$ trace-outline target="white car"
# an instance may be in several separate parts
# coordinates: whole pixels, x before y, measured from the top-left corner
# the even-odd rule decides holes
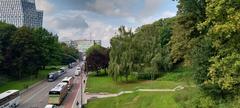
[[[57,106],[55,105],[46,105],[45,108],[57,108]]]

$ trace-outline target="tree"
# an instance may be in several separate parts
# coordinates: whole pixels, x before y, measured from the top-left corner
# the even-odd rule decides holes
[[[77,49],[67,46],[65,43],[61,43],[60,46],[61,46],[61,50],[60,54],[61,58],[61,64],[65,64],[65,65],[73,62],[80,58],[80,54]]]
[[[5,72],[9,72],[6,70],[8,70],[8,66],[9,62],[8,62],[10,58],[9,57],[9,53],[11,42],[11,38],[14,33],[17,29],[14,25],[10,25],[5,23],[0,22],[0,75],[1,73],[4,74],[8,74]]]
[[[86,58],[87,70],[90,71],[96,71],[97,75],[99,75],[99,70],[101,69],[105,69],[105,75],[106,73],[106,68],[108,67],[109,59],[109,49],[103,47],[99,45],[96,44],[94,45],[87,50],[86,54]]]
[[[205,20],[206,16],[205,15],[205,7],[206,3],[205,0],[178,0],[179,3],[178,8],[178,12],[176,18],[177,18],[176,21],[173,26],[173,35],[169,44],[171,52],[170,53],[174,63],[176,64],[181,63],[184,61],[186,65],[190,65],[191,63],[191,57],[190,52],[191,54],[191,49],[195,46],[196,38],[203,36],[201,35],[203,31],[200,32],[197,28],[197,25]]]
[[[168,53],[170,52],[168,45],[172,35],[172,30],[171,25],[175,18],[171,18],[167,19],[162,19],[151,24],[144,25],[138,28],[134,34],[131,30],[125,30],[125,27],[119,27],[119,34],[112,38],[111,41],[110,62],[108,70],[110,74],[114,80],[118,80],[119,78],[121,81],[124,76],[127,81],[128,77],[132,75],[140,79],[142,78],[147,79],[154,79],[160,76],[160,74],[171,69],[172,69],[172,62],[171,58]]]
[[[212,39],[212,47],[215,51],[214,55],[210,58],[210,67],[207,69],[209,70],[208,74],[209,80],[206,81],[207,84],[211,84],[214,85],[222,90],[222,92],[228,93],[224,95],[239,94],[240,92],[240,75],[239,71],[240,67],[239,62],[240,64],[240,56],[239,51],[240,46],[239,42],[240,38],[239,34],[240,32],[240,25],[239,21],[240,17],[240,3],[236,1],[232,0],[222,0],[216,1],[206,0],[207,1],[206,14],[207,18],[205,22],[204,22],[199,25],[199,29],[204,30],[208,30],[206,35]],[[220,94],[223,95],[223,93]]]
[[[11,40],[12,40],[11,54],[12,60],[12,72],[14,72],[18,79],[20,79],[24,76],[28,74],[37,76],[37,73],[40,68],[40,66],[37,62],[41,59],[38,54],[39,50],[37,45],[37,41],[33,35],[31,31],[31,29],[24,27],[20,27],[15,33]]]

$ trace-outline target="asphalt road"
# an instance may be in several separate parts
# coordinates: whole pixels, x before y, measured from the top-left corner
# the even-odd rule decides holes
[[[48,92],[61,81],[64,77],[69,76],[74,76],[74,74],[76,67],[71,69],[70,69],[63,75],[53,82],[44,81],[36,86],[30,89],[22,94],[21,95],[20,103],[19,108],[44,108],[46,104],[47,106],[48,100]],[[72,104],[74,99],[73,100],[75,94],[79,87],[77,86],[79,82],[78,81],[75,77],[74,84],[73,88],[69,91],[68,95],[63,102],[61,106],[58,107],[63,108],[67,108],[69,107],[64,107],[65,105],[63,104]]]

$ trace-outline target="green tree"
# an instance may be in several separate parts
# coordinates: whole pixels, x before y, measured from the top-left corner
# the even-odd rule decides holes
[[[80,54],[77,49],[67,46],[65,43],[61,43],[60,45],[61,47],[61,51],[58,55],[60,54],[61,58],[61,64],[65,64],[66,65],[75,61],[80,58]]]
[[[14,72],[17,78],[20,79],[27,75],[36,75],[37,77],[37,73],[40,68],[40,67],[37,61],[41,59],[38,54],[39,50],[37,45],[37,41],[33,35],[30,28],[22,27],[18,29],[12,37],[12,40],[11,55],[13,59],[12,60],[12,72]]]
[[[9,53],[11,42],[11,38],[14,33],[17,29],[14,25],[12,25],[0,22],[0,75],[1,73],[4,74],[8,74],[5,72],[8,72],[8,66],[9,62],[8,62],[10,58],[9,57]]]
[[[87,50],[86,54],[86,58],[87,70],[90,71],[94,71],[98,74],[96,75],[99,75],[99,70],[101,69],[105,69],[105,75],[106,73],[106,68],[108,67],[109,59],[109,49],[103,47],[99,45],[96,44],[94,45]]]
[[[178,7],[178,11],[175,24],[173,26],[173,35],[169,44],[171,51],[170,53],[173,60],[173,63],[181,63],[183,60],[187,66],[191,64],[191,49],[194,47],[196,40],[197,37],[201,37],[203,35],[201,35],[203,31],[200,32],[197,28],[197,25],[205,20],[206,16],[205,15],[205,10],[206,4],[205,0],[178,0],[179,4]]]
[[[239,70],[240,66],[239,64],[240,60],[239,58],[240,56],[239,51],[240,46],[239,42],[240,38],[239,34],[240,32],[240,25],[239,21],[240,17],[240,3],[234,0],[221,0],[217,1],[207,0],[206,14],[207,18],[205,22],[201,23],[199,26],[199,28],[204,30],[207,29],[207,36],[212,38],[212,47],[213,47],[215,51],[214,55],[210,58],[210,64],[208,76],[210,78],[207,82],[208,84],[217,85],[223,92],[227,92],[231,94],[233,93],[235,94],[239,94],[240,77]]]

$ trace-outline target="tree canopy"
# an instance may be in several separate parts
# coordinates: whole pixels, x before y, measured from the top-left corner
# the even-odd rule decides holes
[[[47,31],[46,29],[42,28],[31,28],[23,27],[17,28],[13,25],[8,24],[0,22],[0,74],[3,75],[9,76],[16,79],[21,79],[25,77],[26,76],[33,76],[33,74],[36,78],[38,74],[38,71],[48,65],[59,65],[64,64],[64,65],[72,62],[76,60],[75,59],[68,57],[71,56],[77,58],[79,58],[79,54],[77,50],[73,48],[71,48],[65,45],[58,42],[58,37]]]

